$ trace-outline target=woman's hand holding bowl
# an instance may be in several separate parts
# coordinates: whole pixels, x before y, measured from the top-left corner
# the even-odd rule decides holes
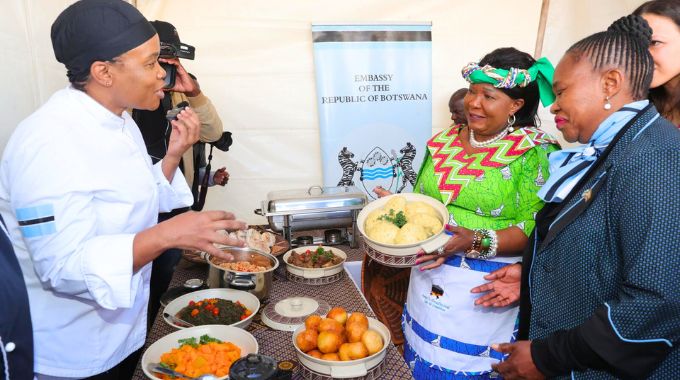
[[[434,260],[434,262],[420,267],[420,271],[434,269],[442,265],[448,257],[456,253],[464,252],[472,246],[474,234],[472,230],[463,227],[453,226],[447,224],[444,231],[452,236],[445,245],[433,253],[426,253],[421,249],[417,255],[416,265],[426,262]]]

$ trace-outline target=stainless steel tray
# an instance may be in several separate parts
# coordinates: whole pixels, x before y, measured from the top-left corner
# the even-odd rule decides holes
[[[284,237],[290,242],[292,231],[335,228],[352,228],[352,235],[350,243],[354,243],[353,238],[356,234],[356,218],[359,212],[368,202],[367,196],[355,186],[330,187],[312,186],[307,189],[273,191],[267,194],[267,200],[263,201],[261,208],[254,210],[256,214],[267,217],[271,229],[278,232],[283,232]]]

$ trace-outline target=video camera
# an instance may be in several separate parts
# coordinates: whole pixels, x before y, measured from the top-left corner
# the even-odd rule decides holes
[[[217,148],[222,151],[227,152],[232,144],[232,141],[231,132],[226,132],[226,131],[222,133],[221,137],[217,140],[209,144]]]
[[[183,43],[173,44],[161,42],[160,45],[160,53],[159,58],[181,58],[193,60],[195,56],[195,49],[193,46]],[[176,66],[168,63],[160,62],[161,66],[166,72],[164,88],[169,89],[174,87],[176,75]]]
[[[158,34],[160,41],[160,51],[159,58],[164,58],[169,59],[176,58],[180,58],[193,60],[195,56],[195,48],[189,44],[182,43],[175,27],[170,22],[156,20],[150,22]],[[160,62],[160,64],[166,72],[165,82],[164,86],[167,90],[175,86],[176,66],[174,65]]]

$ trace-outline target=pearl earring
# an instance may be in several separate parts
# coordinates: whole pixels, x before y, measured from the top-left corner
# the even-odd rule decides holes
[[[514,114],[513,114],[509,116],[507,122],[507,129],[508,133],[512,133],[514,131],[514,127],[513,126],[516,120],[516,118]]]
[[[612,106],[609,100],[609,96],[606,96],[605,101],[605,103],[603,107],[605,110],[609,110],[613,107]]]

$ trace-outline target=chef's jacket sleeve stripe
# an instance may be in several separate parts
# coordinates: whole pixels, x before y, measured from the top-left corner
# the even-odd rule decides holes
[[[40,218],[23,221],[18,221],[19,226],[26,226],[40,224],[49,222],[53,222],[55,220],[54,216],[50,216],[48,217]]]
[[[55,222],[51,221],[52,222],[31,225],[25,226],[19,226],[20,230],[24,238],[33,238],[40,237],[53,234],[56,232],[56,227]]]
[[[43,218],[50,217],[54,218],[54,208],[53,204],[43,204],[41,205],[33,206],[29,207],[17,208],[15,211],[17,219],[20,223],[26,221]]]

